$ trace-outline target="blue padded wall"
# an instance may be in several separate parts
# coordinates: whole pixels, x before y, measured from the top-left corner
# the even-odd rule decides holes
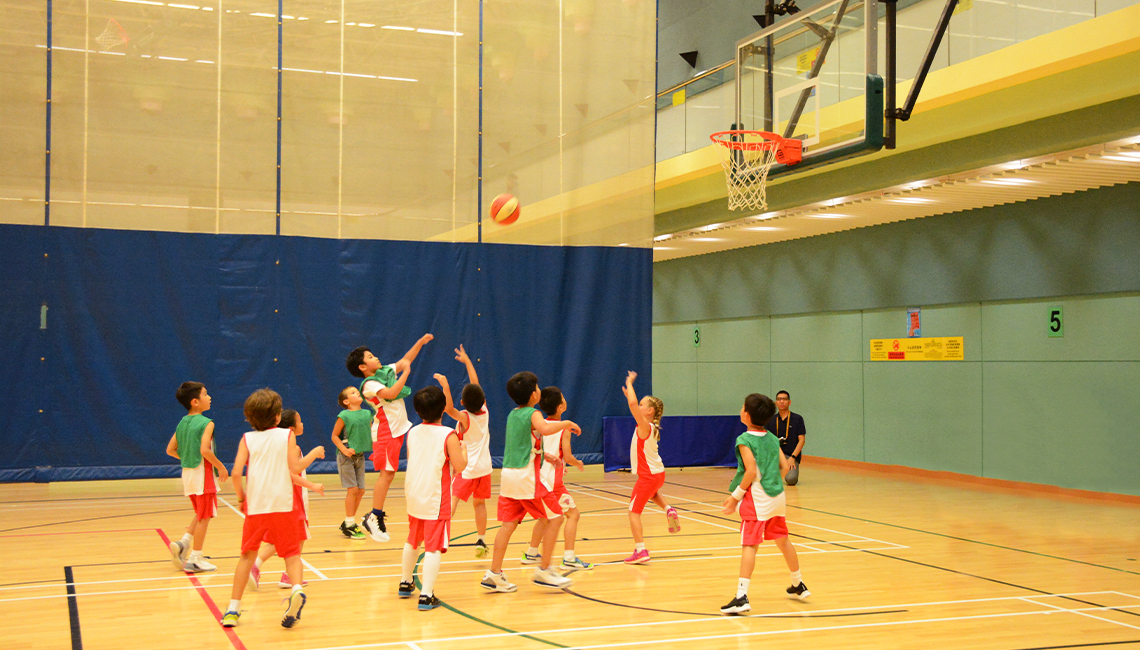
[[[492,415],[492,454],[501,456],[503,422],[512,405],[503,387],[511,374],[520,370],[536,371],[543,385],[561,385],[569,402],[568,416],[585,429],[574,448],[589,457],[602,451],[602,417],[628,413],[619,387],[628,369],[648,378],[651,363],[652,251],[642,249],[465,244],[168,233],[2,225],[0,247],[5,269],[0,307],[0,335],[6,343],[0,362],[6,388],[0,392],[0,443],[8,452],[0,460],[0,481],[95,479],[177,475],[176,462],[163,454],[166,443],[183,412],[173,395],[182,380],[203,381],[212,396],[220,458],[229,465],[246,425],[241,406],[251,391],[267,386],[281,393],[287,406],[299,410],[306,428],[302,448],[329,443],[340,389],[360,382],[345,370],[347,351],[366,344],[385,362],[395,361],[426,331],[436,336],[415,362],[409,384],[414,390],[434,382],[432,373],[444,372],[457,395],[466,377],[452,350],[463,342],[476,363]],[[47,330],[39,330],[41,303],[49,305]]]

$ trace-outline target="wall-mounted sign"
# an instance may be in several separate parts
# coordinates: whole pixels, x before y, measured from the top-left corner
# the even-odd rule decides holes
[[[921,337],[921,308],[907,308],[907,334],[908,338],[914,338]]]
[[[1057,305],[1048,307],[1047,336],[1051,338],[1061,338],[1064,336],[1063,313],[1062,306]]]
[[[871,361],[890,360],[964,360],[964,348],[963,337],[928,337],[923,338],[875,339],[870,340],[870,357]]]

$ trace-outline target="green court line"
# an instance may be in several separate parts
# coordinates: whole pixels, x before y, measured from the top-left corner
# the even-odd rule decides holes
[[[1139,572],[1053,555],[955,536],[947,534],[873,520],[795,505],[788,504],[787,508],[794,508],[815,513],[828,515],[851,520],[936,536],[949,539],[1047,558],[1057,560],[1126,573],[1133,575],[1140,575]],[[668,485],[722,494],[720,491],[713,490],[706,488],[675,483],[665,481]]]

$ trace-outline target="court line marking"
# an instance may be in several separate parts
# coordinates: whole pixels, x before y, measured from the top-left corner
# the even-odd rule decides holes
[[[301,563],[322,580],[328,580],[329,578],[303,557],[301,557]],[[218,500],[228,507],[244,520],[247,516],[239,510],[223,497],[218,496]]]
[[[220,626],[222,619],[222,613],[199,580],[195,574],[186,573],[187,576],[192,584],[207,606],[216,623]],[[225,634],[236,650],[247,650],[233,628],[221,626]],[[159,536],[166,546],[169,547],[170,541],[166,534],[160,529],[156,529]]]
[[[701,523],[720,528],[739,533],[739,529],[722,524],[699,519],[679,514],[679,518],[695,522]],[[602,500],[618,503],[629,503],[610,497],[603,497],[591,492],[570,488],[570,484],[566,484],[567,490]],[[575,484],[575,488],[579,488],[582,486]]]
[[[1106,618],[1096,616],[1089,614],[1084,611],[1080,611],[1062,607],[1048,603],[1042,602],[1035,604],[1048,607],[1052,607],[1060,611],[1069,612],[1097,620],[1117,625],[1136,630],[1140,630],[1140,626],[1129,625],[1125,623]],[[1131,606],[1125,607],[1109,607],[1104,611],[1110,611],[1114,609],[1124,609]],[[1033,602],[1030,597],[1022,597],[1022,600]]]
[[[751,619],[789,618],[790,613],[772,613],[747,616],[727,617],[707,617],[570,628],[556,628],[526,632],[485,634],[416,640],[419,644],[470,641],[526,635],[590,632],[628,628],[642,628],[666,625],[698,623],[735,622]],[[987,618],[1053,614],[1056,610],[1041,610],[1028,612],[1018,612],[885,622],[758,632],[707,637],[671,638],[620,644],[609,643],[596,646],[575,646],[578,650],[626,645],[673,643],[696,639],[733,638],[743,636],[784,634],[894,625],[899,625]],[[813,611],[809,614],[823,614],[880,610],[912,607],[1023,600],[1023,596],[1010,596],[895,605],[854,607]],[[307,650],[349,650],[364,648],[406,645],[403,641],[369,644],[347,645],[317,648]],[[1056,597],[1103,594],[1116,592],[1082,592],[1070,594],[1049,594]],[[1098,607],[1094,608],[1078,608],[1082,611],[1095,611],[1112,608]]]

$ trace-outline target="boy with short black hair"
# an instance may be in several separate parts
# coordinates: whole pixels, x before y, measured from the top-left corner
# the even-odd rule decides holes
[[[453,517],[458,501],[472,498],[477,534],[475,549],[477,558],[484,558],[488,551],[485,540],[487,525],[486,500],[490,498],[492,465],[489,444],[489,415],[485,405],[485,397],[472,361],[461,344],[455,351],[457,360],[465,365],[470,383],[463,388],[461,395],[462,411],[457,410],[449,399],[446,414],[457,421],[456,430],[467,453],[468,464],[453,480],[451,509]]]
[[[345,505],[345,519],[339,526],[340,531],[347,539],[362,540],[366,537],[354,519],[366,489],[365,482],[365,455],[371,448],[371,433],[372,413],[361,408],[363,398],[357,388],[349,386],[342,390],[338,397],[338,402],[343,410],[338,414],[331,436],[332,441],[337,448],[337,465],[342,487],[346,488]]]
[[[536,585],[558,589],[568,588],[573,582],[549,565],[562,521],[562,511],[556,499],[553,504],[542,500],[546,492],[539,477],[543,461],[541,437],[567,430],[580,433],[581,428],[572,421],[548,422],[535,407],[541,396],[537,378],[533,373],[524,371],[516,374],[507,382],[507,392],[518,406],[507,417],[498,509],[498,516],[501,526],[494,543],[492,564],[480,584],[486,589],[503,592],[514,592],[518,587],[510,582],[501,570],[511,535],[528,512],[537,521],[544,522],[543,549],[540,567],[535,570],[533,581]]]
[[[294,506],[293,474],[300,475],[302,468],[302,458],[293,432],[278,426],[281,419],[282,405],[280,394],[266,388],[253,392],[244,404],[244,415],[254,430],[243,435],[236,455],[233,472],[235,493],[246,516],[243,527],[241,553],[234,575],[231,600],[221,624],[226,627],[237,626],[241,611],[241,600],[262,541],[274,544],[277,553],[284,561],[292,589],[282,623],[282,627],[291,628],[299,619],[307,598],[303,591],[302,565],[300,555],[301,529]],[[243,489],[241,475],[247,461],[249,465],[248,489]]]
[[[445,376],[435,374],[442,387],[428,386],[416,392],[412,404],[423,422],[407,431],[408,452],[405,482],[405,491],[410,532],[403,548],[401,581],[397,593],[402,599],[414,594],[413,574],[419,545],[423,542],[425,550],[421,593],[418,603],[418,610],[426,611],[439,607],[441,603],[434,593],[434,586],[439,574],[442,554],[447,551],[450,536],[451,502],[451,474],[460,472],[467,464],[466,451],[454,430],[441,424],[443,413],[451,404],[450,390]]]
[[[371,539],[382,543],[390,540],[384,520],[386,515],[384,508],[387,493],[398,469],[400,455],[405,435],[411,426],[403,399],[412,393],[406,385],[412,363],[423,346],[434,338],[429,332],[423,335],[401,359],[393,364],[385,365],[364,345],[355,349],[346,358],[346,366],[350,373],[363,379],[359,392],[375,412],[371,427],[373,468],[381,473],[374,487],[372,510],[364,519],[363,524]]]
[[[194,516],[181,539],[169,543],[172,561],[176,568],[192,573],[214,571],[216,566],[202,558],[202,550],[210,519],[217,515],[217,485],[214,480],[215,469],[221,483],[228,479],[227,469],[215,456],[214,423],[202,414],[211,407],[211,397],[202,383],[190,381],[182,384],[176,392],[176,399],[189,412],[180,422],[166,449],[167,454],[180,460],[184,493],[190,500],[194,509]]]
[[[544,486],[551,491],[543,501],[556,500],[565,515],[564,554],[561,566],[566,569],[591,570],[595,566],[576,556],[575,547],[577,526],[580,518],[580,512],[564,484],[565,464],[573,465],[584,472],[584,464],[572,455],[571,432],[564,430],[558,433],[542,436],[543,452],[546,461],[543,465],[541,477]],[[554,385],[542,389],[538,406],[545,415],[548,422],[558,422],[569,406],[561,390]],[[545,531],[545,526],[540,522],[534,526],[529,547],[520,562],[524,564],[536,564],[542,559],[538,548]]]
[[[746,398],[740,413],[741,421],[748,429],[736,439],[737,472],[730,485],[731,495],[724,500],[724,514],[731,514],[740,509],[742,554],[737,594],[734,598],[719,610],[725,614],[741,614],[751,610],[747,595],[758,547],[764,540],[772,540],[782,553],[791,573],[791,585],[785,592],[802,600],[811,595],[802,580],[797,554],[789,539],[785,518],[785,493],[781,477],[788,469],[787,461],[781,451],[778,439],[766,430],[765,424],[776,411],[775,403],[765,395],[754,393]]]

